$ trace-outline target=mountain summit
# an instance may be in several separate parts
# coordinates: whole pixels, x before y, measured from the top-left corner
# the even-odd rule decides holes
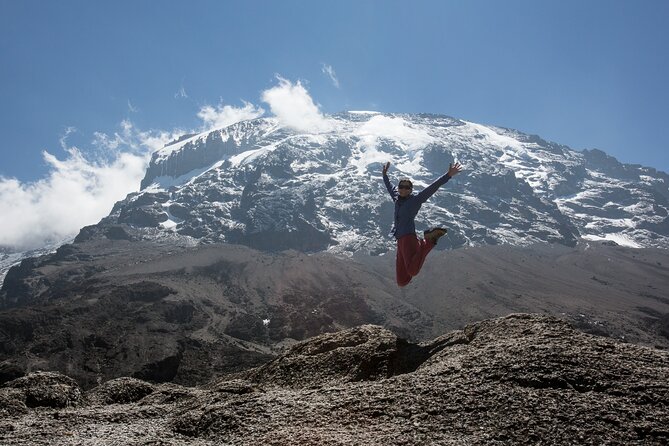
[[[204,243],[221,242],[241,244],[268,251],[295,249],[302,251],[363,252],[381,254],[393,248],[393,240],[387,236],[392,222],[392,206],[381,180],[381,166],[387,161],[392,161],[391,178],[411,177],[418,191],[446,172],[449,163],[458,160],[467,170],[425,204],[417,222],[418,228],[444,224],[451,230],[440,247],[456,247],[495,244],[529,245],[540,241],[574,246],[579,240],[607,240],[630,247],[669,247],[669,175],[651,168],[621,163],[599,150],[578,151],[509,129],[482,125],[445,116],[421,114],[386,114],[374,112],[348,112],[325,117],[326,124],[311,132],[289,128],[274,118],[259,118],[201,134],[185,136],[154,153],[139,192],[118,203],[100,225],[82,230],[82,239],[118,223],[153,229],[154,236],[173,234],[190,237]]]

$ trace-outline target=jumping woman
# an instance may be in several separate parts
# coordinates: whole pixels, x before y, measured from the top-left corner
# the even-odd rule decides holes
[[[400,287],[406,286],[419,272],[428,254],[437,243],[438,239],[447,233],[446,229],[438,226],[424,231],[424,239],[417,238],[414,220],[423,203],[437,191],[439,187],[447,182],[462,170],[460,163],[450,164],[448,172],[419,193],[412,193],[413,187],[411,180],[404,178],[400,180],[397,187],[392,186],[387,174],[391,162],[387,162],[383,168],[383,179],[387,189],[395,205],[393,234],[397,241],[396,268],[396,276],[397,282]]]

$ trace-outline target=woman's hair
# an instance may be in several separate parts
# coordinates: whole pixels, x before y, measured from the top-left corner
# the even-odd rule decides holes
[[[413,186],[413,185],[410,179],[406,178],[401,178],[398,184],[399,185],[408,183],[412,188]]]

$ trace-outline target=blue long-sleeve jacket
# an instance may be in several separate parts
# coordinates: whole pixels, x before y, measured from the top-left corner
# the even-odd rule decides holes
[[[419,193],[413,193],[405,198],[400,197],[397,188],[391,184],[387,174],[383,174],[383,179],[387,189],[395,204],[393,235],[398,239],[407,234],[416,234],[414,219],[421,207],[423,203],[437,191],[439,187],[449,181],[451,177],[447,173],[439,178]]]

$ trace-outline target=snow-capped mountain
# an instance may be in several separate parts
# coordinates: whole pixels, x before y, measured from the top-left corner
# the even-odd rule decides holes
[[[384,114],[375,112],[348,112],[325,117],[326,124],[311,132],[289,128],[274,118],[261,118],[196,135],[187,135],[154,153],[139,193],[135,193],[118,203],[97,228],[123,223],[138,227],[160,229],[152,233],[175,233],[205,242],[231,242],[268,250],[298,249],[303,251],[364,252],[379,254],[390,250],[395,242],[387,235],[392,225],[392,204],[381,179],[382,164],[389,160],[392,164],[389,174],[394,184],[402,177],[410,177],[418,191],[445,173],[451,161],[460,161],[466,170],[446,184],[423,207],[416,222],[419,229],[438,224],[447,226],[450,232],[440,247],[507,243],[517,245],[547,242],[575,245],[579,239],[612,241],[631,247],[669,247],[669,175],[652,168],[623,164],[598,149],[581,152],[516,131],[435,115]],[[95,229],[85,227],[80,238]]]

